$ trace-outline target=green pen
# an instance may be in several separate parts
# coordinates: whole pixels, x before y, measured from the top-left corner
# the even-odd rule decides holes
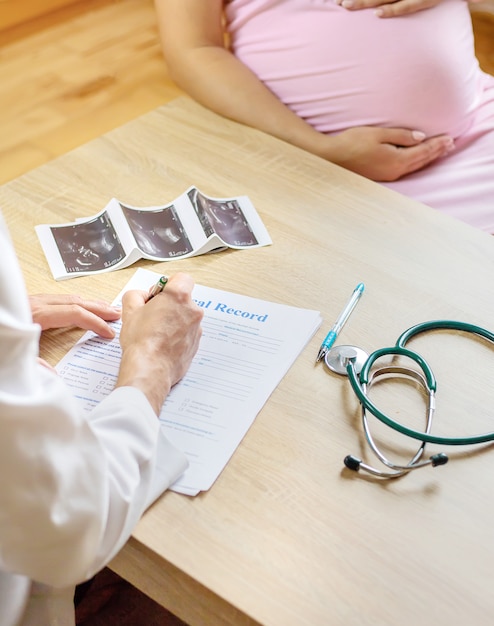
[[[162,292],[164,289],[169,279],[169,277],[165,275],[164,275],[159,278],[159,279],[154,286],[150,288],[147,300],[148,301],[158,294]]]

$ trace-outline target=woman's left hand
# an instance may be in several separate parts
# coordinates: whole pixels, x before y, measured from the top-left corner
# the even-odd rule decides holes
[[[350,10],[356,10],[374,8],[377,16],[382,18],[402,16],[418,12],[436,6],[444,0],[396,0],[392,3],[387,0],[335,0],[335,2],[344,8]],[[473,3],[482,1],[480,0],[467,0]]]
[[[79,296],[69,295],[51,295],[44,294],[28,296],[32,313],[33,321],[41,326],[42,330],[75,326],[85,330],[90,330],[105,338],[113,338],[116,334],[107,322],[118,320],[121,316],[121,311],[105,302],[96,300],[86,300]]]

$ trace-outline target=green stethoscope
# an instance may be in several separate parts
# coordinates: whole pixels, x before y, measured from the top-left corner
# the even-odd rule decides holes
[[[334,346],[325,356],[326,365],[333,372],[347,375],[362,408],[362,423],[366,438],[371,448],[378,458],[391,471],[382,471],[364,463],[354,455],[348,455],[344,460],[346,467],[355,471],[361,470],[382,478],[392,478],[404,475],[414,469],[428,465],[437,466],[446,464],[449,458],[443,453],[436,454],[425,460],[421,460],[427,443],[458,446],[484,443],[494,441],[494,432],[459,438],[434,436],[430,433],[435,409],[436,379],[430,366],[420,354],[405,347],[410,339],[424,332],[442,329],[466,332],[486,339],[494,344],[494,333],[475,325],[457,321],[437,320],[418,324],[403,332],[392,347],[379,349],[368,355],[362,349],[352,346]],[[378,409],[368,396],[368,391],[373,383],[386,377],[404,377],[419,383],[425,391],[428,398],[425,430],[421,432],[406,427],[391,418]],[[371,434],[367,417],[367,411],[389,427],[405,435],[421,442],[417,451],[411,460],[405,465],[397,465],[390,461],[377,446]],[[371,369],[377,360],[386,356],[401,356],[414,361],[420,370],[392,365]]]

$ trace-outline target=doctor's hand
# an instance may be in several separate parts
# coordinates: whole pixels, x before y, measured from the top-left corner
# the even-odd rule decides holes
[[[51,295],[43,294],[29,296],[29,300],[33,321],[41,326],[42,330],[75,326],[85,330],[90,330],[105,338],[113,338],[116,334],[107,322],[116,321],[121,317],[121,311],[105,302],[97,300],[89,300],[75,295]]]
[[[451,151],[454,147],[453,140],[449,137],[444,135],[427,138],[424,133],[405,129],[370,127],[356,127],[331,136],[331,153],[325,155],[328,160],[354,172],[376,181],[383,182],[391,182],[422,168]]]
[[[384,18],[402,16],[418,12],[436,6],[444,0],[397,0],[393,2],[386,0],[335,0],[336,3],[349,10],[355,10],[371,8],[375,8],[376,16]],[[482,0],[469,0],[474,2],[478,2]]]
[[[163,291],[147,301],[148,293],[140,291],[130,291],[124,294],[122,301],[122,326],[120,334],[120,342],[122,349],[122,357],[117,386],[133,386],[142,390],[158,415],[169,391],[185,374],[198,348],[202,331],[200,326],[203,316],[203,310],[192,301],[193,280],[188,274],[179,273],[169,279]]]

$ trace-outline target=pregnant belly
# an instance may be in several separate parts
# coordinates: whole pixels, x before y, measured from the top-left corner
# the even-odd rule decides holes
[[[474,51],[471,23],[466,0],[445,0],[436,7],[403,18],[379,19],[370,10],[349,12],[329,1],[298,2],[285,0],[239,24],[238,30],[232,22],[232,40],[234,53],[288,106],[321,132],[337,132],[353,126],[372,125],[421,129],[429,135],[448,133],[456,138],[470,126],[470,117],[475,107],[481,77]]]

